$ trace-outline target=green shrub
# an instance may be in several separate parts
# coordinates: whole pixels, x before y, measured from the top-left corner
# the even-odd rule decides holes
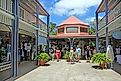
[[[35,58],[35,60],[45,60],[43,61],[48,62],[50,60],[50,56],[46,53],[39,53]]]
[[[66,51],[66,55],[65,53],[64,58],[69,59],[69,56],[70,52],[68,51]]]
[[[93,55],[91,59],[92,61],[92,63],[99,63],[99,64],[111,62],[111,59],[106,56],[106,53],[97,53]]]
[[[0,54],[1,56],[5,56],[6,55],[6,51],[5,48],[1,47],[3,48],[0,48]]]

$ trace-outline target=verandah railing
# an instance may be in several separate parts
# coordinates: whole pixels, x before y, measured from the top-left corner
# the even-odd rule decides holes
[[[108,14],[103,17],[98,23],[98,28],[99,30],[104,27],[106,26],[106,16],[108,16],[108,24],[109,24],[116,19],[121,16],[121,1],[119,1],[119,3],[118,1],[116,5],[115,3],[115,5],[108,13]]]
[[[11,61],[6,62],[0,63],[0,72],[3,71],[4,71],[11,68]]]

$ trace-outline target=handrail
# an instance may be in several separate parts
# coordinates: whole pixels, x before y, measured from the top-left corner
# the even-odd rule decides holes
[[[6,62],[0,63],[0,66],[11,63],[11,61]]]
[[[11,68],[11,61],[6,62],[0,63],[0,72]]]
[[[35,27],[37,26],[33,23],[34,22],[28,21],[24,18],[20,18],[22,17],[18,18],[21,19],[21,20],[26,22],[30,24]]]

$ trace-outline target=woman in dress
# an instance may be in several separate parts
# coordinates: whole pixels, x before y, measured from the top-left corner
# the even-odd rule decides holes
[[[55,51],[56,55],[57,62],[59,62],[59,59],[61,55],[61,52],[57,46],[56,53]]]

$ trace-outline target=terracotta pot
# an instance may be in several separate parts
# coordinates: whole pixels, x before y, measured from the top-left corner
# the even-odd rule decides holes
[[[46,65],[45,64],[45,61],[44,60],[40,60],[38,64],[42,66]]]
[[[107,69],[107,63],[104,63],[100,64],[100,67],[103,69]]]
[[[90,63],[89,59],[88,61],[87,59],[86,63]]]

